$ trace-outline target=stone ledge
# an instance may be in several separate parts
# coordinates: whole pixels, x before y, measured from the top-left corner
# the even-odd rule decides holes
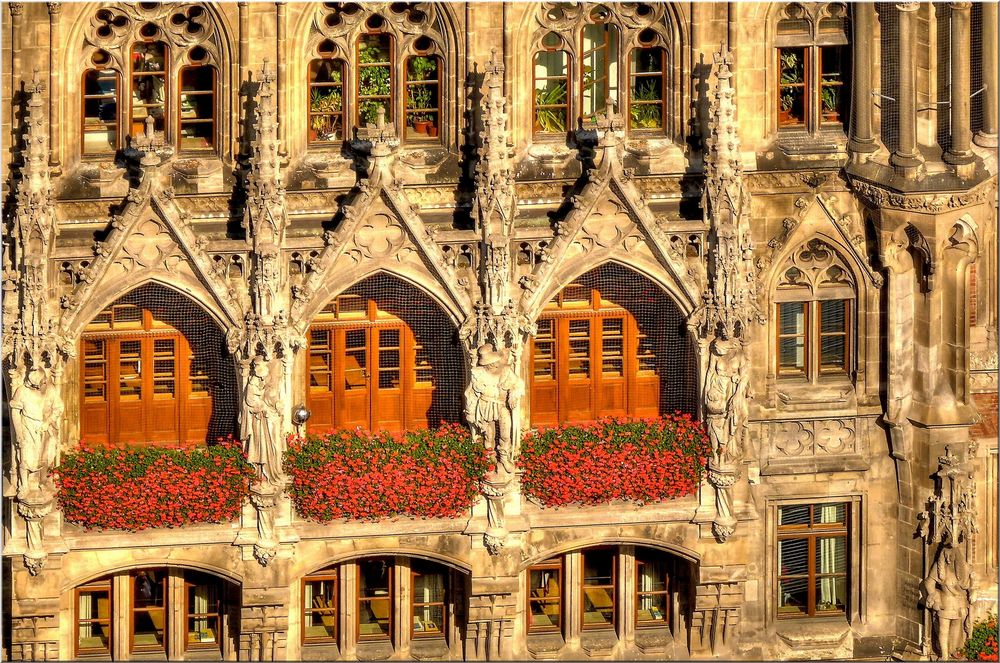
[[[837,619],[831,620],[789,623],[782,623],[776,626],[775,633],[785,644],[795,650],[812,649],[834,650],[842,647],[851,631],[850,625],[845,621]]]
[[[798,474],[811,474],[825,472],[854,471],[867,471],[870,467],[870,462],[859,454],[843,454],[845,455],[812,456],[803,458],[769,459],[768,463],[761,468],[760,472],[762,476]]]
[[[419,661],[436,660],[448,660],[450,651],[444,638],[421,639],[416,638],[411,641],[410,652],[412,658]]]
[[[365,661],[384,660],[389,658],[395,653],[391,642],[387,641],[365,642],[358,643],[356,651],[356,656],[359,661]]]
[[[340,659],[340,652],[338,646],[335,644],[319,645],[313,644],[311,645],[302,645],[300,656],[302,661],[328,661]]]
[[[583,652],[592,657],[607,657],[611,656],[618,644],[618,639],[616,633],[611,629],[606,630],[592,631],[583,631],[580,636],[580,644]]]
[[[643,654],[656,654],[665,653],[670,649],[673,644],[673,638],[669,628],[662,626],[655,628],[636,628],[634,639],[636,648]]]
[[[527,649],[532,658],[539,660],[554,660],[558,658],[561,651],[566,644],[560,633],[552,633],[550,634],[539,634],[529,635],[527,639]]]

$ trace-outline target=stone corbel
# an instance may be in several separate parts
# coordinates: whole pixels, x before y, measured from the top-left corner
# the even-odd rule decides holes
[[[54,503],[54,496],[43,492],[36,491],[17,499],[17,512],[26,522],[26,540],[27,546],[23,556],[24,565],[32,576],[36,576],[44,566],[49,553],[44,548],[43,533],[43,520],[51,513]]]

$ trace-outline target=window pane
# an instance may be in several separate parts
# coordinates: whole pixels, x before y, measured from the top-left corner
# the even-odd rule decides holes
[[[825,577],[816,579],[816,612],[845,612],[847,603],[847,576]]]
[[[134,649],[164,649],[165,621],[166,615],[163,583],[165,575],[164,571],[139,571],[134,578],[133,617],[134,624],[133,637]]]
[[[439,635],[443,633],[444,623],[444,606],[446,594],[446,580],[444,571],[433,569],[429,565],[414,561],[413,569],[413,632],[415,636]]]
[[[561,568],[532,568],[529,572],[529,585],[530,595],[529,602],[531,614],[530,623],[530,629],[550,629],[558,627],[560,623],[561,607]]]
[[[568,125],[568,82],[567,53],[560,51],[543,51],[535,54],[535,79],[534,83],[535,93],[535,132],[566,132]]]
[[[841,332],[845,331],[846,322],[847,300],[831,300],[827,301],[822,301],[820,306],[821,312],[821,333]]]
[[[838,123],[843,121],[846,96],[846,90],[844,76],[846,70],[845,61],[847,50],[842,46],[820,48],[821,73],[821,82],[820,98],[822,118],[823,123]]]
[[[844,335],[836,336],[824,336],[821,340],[821,367],[825,369],[843,369],[845,364],[846,344]]]
[[[815,554],[816,573],[820,574],[846,573],[846,539],[843,535],[834,537],[821,537],[817,539]]]
[[[783,576],[794,575],[804,575],[808,573],[808,539],[802,538],[786,539],[778,541],[778,559],[779,575]]]
[[[806,86],[805,49],[799,48],[779,49],[778,53],[779,61],[779,126],[794,126],[804,124],[806,109],[805,101]]]
[[[647,623],[662,622],[666,621],[668,593],[666,561],[660,556],[654,553],[642,552],[637,552],[636,556],[637,572],[637,603],[636,612],[637,624]]]
[[[83,650],[108,650],[110,637],[110,593],[108,589],[96,589],[79,591],[77,610],[78,630],[78,649]]]
[[[618,99],[618,28],[609,24],[586,24],[582,31],[582,80],[583,84],[582,115],[586,120],[605,110],[607,98]]]
[[[783,303],[779,305],[779,314],[780,334],[784,335],[799,334],[805,334],[805,303],[797,302],[792,303]]]
[[[778,610],[779,614],[784,615],[807,614],[808,608],[808,578],[795,578],[793,579],[784,579],[779,581],[778,598]]]
[[[194,584],[188,586],[188,643],[192,645],[209,645],[218,643],[218,614],[219,610],[215,595],[214,587],[208,584]]]
[[[361,637],[385,637],[389,636],[391,604],[391,597],[390,593],[391,581],[390,565],[386,560],[377,559],[359,562],[359,629]]]
[[[781,339],[780,346],[780,365],[782,369],[793,369],[803,370],[805,363],[805,350],[804,337]]]
[[[358,113],[360,122],[364,125],[376,123],[379,109],[384,108],[387,122],[392,120],[392,70],[390,65],[391,59],[391,36],[384,34],[362,36],[358,43]]]
[[[304,588],[305,596],[306,616],[304,630],[306,639],[320,638],[325,639],[336,639],[336,585],[337,581],[336,577],[322,580],[307,581]]]
[[[810,505],[793,505],[791,506],[784,506],[779,508],[779,526],[808,526],[810,523]]]
[[[610,550],[594,550],[583,553],[583,591],[584,595],[583,622],[584,626],[610,626],[614,625],[615,599],[614,552]]]
[[[310,63],[310,97],[309,106],[310,142],[331,142],[343,139],[343,61],[328,59],[317,59]]]
[[[845,523],[846,505],[842,503],[837,504],[827,504],[817,505],[814,509],[814,520],[815,524],[820,524]]]

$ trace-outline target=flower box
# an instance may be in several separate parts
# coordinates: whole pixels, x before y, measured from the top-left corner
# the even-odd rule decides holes
[[[980,661],[998,661],[998,639],[1000,639],[1000,632],[998,632],[998,622],[997,615],[991,613],[986,618],[976,622],[973,628],[971,637],[967,640],[957,655],[963,657],[967,660]]]
[[[113,448],[84,446],[64,457],[55,474],[59,502],[65,520],[88,529],[110,529],[135,531],[160,527],[176,527],[197,523],[217,523],[230,522],[238,517],[254,473],[237,441],[226,439],[208,447],[186,448],[171,448],[144,446]]]
[[[422,518],[453,518],[467,513],[478,498],[481,482],[489,467],[488,453],[481,445],[474,443],[467,429],[453,424],[433,430],[412,431],[400,434],[380,433],[373,434],[358,430],[331,431],[325,435],[291,439],[285,455],[285,470],[291,480],[288,490],[297,513],[305,519],[325,523],[340,519],[373,521],[397,517]]]
[[[702,478],[710,450],[710,443],[701,424],[687,415],[679,414],[657,418],[636,420],[609,418],[583,425],[565,425],[529,433],[522,444],[519,463],[523,473],[521,484],[524,494],[548,507],[572,504],[594,505],[623,500],[642,505],[695,494]]]

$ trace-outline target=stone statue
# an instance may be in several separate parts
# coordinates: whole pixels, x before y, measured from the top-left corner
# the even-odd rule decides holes
[[[513,434],[514,416],[509,403],[519,404],[521,387],[507,356],[497,351],[491,342],[478,347],[476,364],[472,367],[470,382],[466,392],[466,417],[475,434],[482,435],[485,447],[496,455],[498,463],[508,473],[515,472]]]
[[[17,472],[17,497],[22,500],[31,493],[51,491],[48,471],[56,465],[58,450],[58,428],[62,418],[62,405],[41,368],[33,367],[26,375],[23,367],[12,372],[12,391],[10,399],[11,419],[15,434],[15,449]]]
[[[281,420],[279,409],[281,401],[278,389],[278,380],[272,377],[269,365],[265,359],[257,355],[252,361],[244,392],[245,415],[241,425],[241,436],[249,462],[256,466],[259,477],[274,485],[281,485],[283,480],[282,465],[283,437],[280,430]]]
[[[748,395],[749,383],[745,355],[738,343],[726,338],[716,337],[710,344],[709,364],[704,393],[706,425],[712,445],[714,457],[718,463],[731,464],[742,455],[748,416]]]
[[[972,628],[970,609],[975,578],[960,554],[953,547],[945,545],[941,547],[938,557],[923,584],[926,595],[926,607],[934,613],[935,623],[932,628],[935,644],[939,652],[939,660],[950,660],[950,654],[961,646],[963,639],[971,636]],[[961,630],[952,628],[955,622],[961,622]]]

